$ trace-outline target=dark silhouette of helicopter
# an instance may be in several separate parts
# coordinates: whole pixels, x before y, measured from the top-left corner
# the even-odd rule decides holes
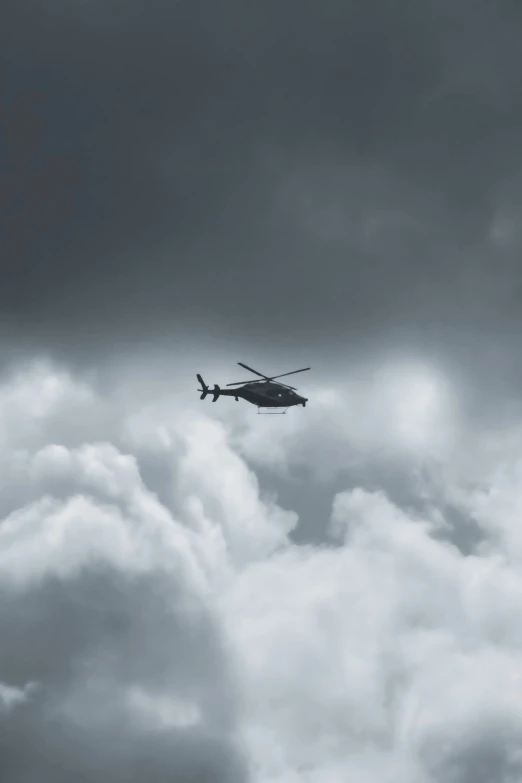
[[[306,406],[307,399],[297,394],[294,387],[276,381],[274,379],[312,369],[305,368],[275,376],[269,377],[238,361],[238,365],[259,376],[262,380],[249,381],[230,383],[226,386],[239,386],[239,389],[221,389],[219,385],[215,384],[212,392],[213,396],[212,402],[216,401],[219,396],[233,396],[237,402],[240,397],[250,403],[258,406],[258,413],[261,413],[261,408],[285,409],[282,413],[286,413],[287,408],[299,405]],[[209,388],[204,382],[201,375],[197,374],[197,378],[202,388],[197,391],[202,392],[200,399],[204,399],[209,392]],[[265,411],[272,413],[277,413],[282,411]]]

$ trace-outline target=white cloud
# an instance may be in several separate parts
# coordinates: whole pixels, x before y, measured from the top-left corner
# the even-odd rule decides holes
[[[451,380],[438,368],[429,366],[415,358],[387,358],[370,366],[354,366],[336,386],[308,386],[310,401],[306,409],[291,410],[282,422],[276,417],[252,418],[246,411],[227,411],[222,418],[233,422],[231,435],[233,443],[250,462],[283,474],[291,474],[294,468],[306,467],[316,480],[323,481],[357,466],[378,462],[384,463],[421,464],[427,461],[445,461],[454,451],[462,434],[463,424]]]
[[[0,681],[0,712],[7,712],[26,702],[36,687],[34,683],[28,683],[22,688],[10,686]]]
[[[239,430],[159,399],[121,406],[66,374],[42,368],[23,371],[0,387],[0,417],[5,431],[0,488],[4,518],[0,526],[0,711],[7,739],[0,747],[0,774],[53,779],[53,763],[100,780],[128,779],[131,767],[178,779],[249,781],[253,783],[375,783],[508,783],[522,776],[522,557],[520,466],[509,450],[503,470],[480,472],[480,487],[459,482],[459,471],[439,474],[441,499],[449,497],[483,530],[484,544],[469,556],[443,540],[444,506],[429,521],[393,503],[384,492],[346,491],[333,498],[331,529],[336,546],[294,546],[288,538],[297,516],[261,499],[257,478],[232,446]],[[329,466],[342,452],[345,427],[335,427],[339,401],[330,393],[309,433],[292,423],[276,444],[283,463],[293,459],[292,448],[316,445]],[[242,440],[269,461],[268,441],[242,431]],[[37,431],[30,427],[41,385],[53,391],[51,403],[39,403]],[[258,422],[267,434],[275,424]],[[25,684],[38,681],[34,694]]]
[[[455,548],[431,537],[429,530],[393,506],[383,497],[357,491],[336,497],[334,521],[345,528],[346,546],[332,550],[289,550],[240,574],[225,610],[246,666],[245,683],[251,694],[251,723],[246,730],[260,765],[268,755],[274,780],[292,780],[292,771],[301,770],[301,779],[314,783],[335,774],[351,780],[469,780],[474,755],[482,753],[484,736],[488,736],[492,751],[505,763],[512,749],[522,751],[518,733],[522,717],[522,640],[517,619],[522,609],[522,575],[482,558],[464,558]],[[460,763],[460,776],[452,771]]]

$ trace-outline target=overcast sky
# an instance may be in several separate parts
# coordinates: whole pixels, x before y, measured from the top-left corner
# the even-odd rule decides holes
[[[493,3],[461,0],[278,2],[186,0],[166,3],[4,3],[2,13],[2,265],[1,310],[8,331],[26,340],[103,351],[113,344],[197,331],[203,341],[209,330],[286,350],[302,345],[357,352],[398,340],[473,363],[473,371],[480,373],[484,340],[490,364],[498,361],[490,341],[513,338],[520,326],[519,220],[522,115],[519,85],[521,9],[511,0]]]
[[[512,783],[522,777],[522,635],[521,447],[522,327],[522,6],[513,0],[238,0],[104,1],[76,3],[3,0],[0,16],[0,776],[7,783],[155,780],[206,783]],[[298,382],[310,404],[283,417],[258,417],[245,402],[198,400],[195,373],[220,384],[246,377],[237,360],[272,373],[313,366]]]

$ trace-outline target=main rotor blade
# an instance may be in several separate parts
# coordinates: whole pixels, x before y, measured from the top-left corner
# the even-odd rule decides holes
[[[309,367],[297,370],[271,377],[271,381],[277,378],[284,377],[288,375],[298,373],[312,369]]]
[[[226,386],[230,386],[239,385],[250,383],[254,383],[256,382],[252,380],[248,380],[248,381],[241,382],[237,382],[226,384]]]
[[[265,375],[255,370],[243,363],[239,362],[238,361],[238,365],[263,378],[268,379],[268,376]]]

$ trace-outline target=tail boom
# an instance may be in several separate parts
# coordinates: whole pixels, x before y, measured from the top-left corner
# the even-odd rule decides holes
[[[200,383],[201,387],[198,391],[202,392],[199,399],[204,399],[208,394],[212,394],[212,402],[216,402],[220,396],[232,396],[238,399],[238,390],[222,389],[218,384],[214,384],[212,391],[205,383],[202,378],[200,374],[197,374],[197,378],[199,383]]]

